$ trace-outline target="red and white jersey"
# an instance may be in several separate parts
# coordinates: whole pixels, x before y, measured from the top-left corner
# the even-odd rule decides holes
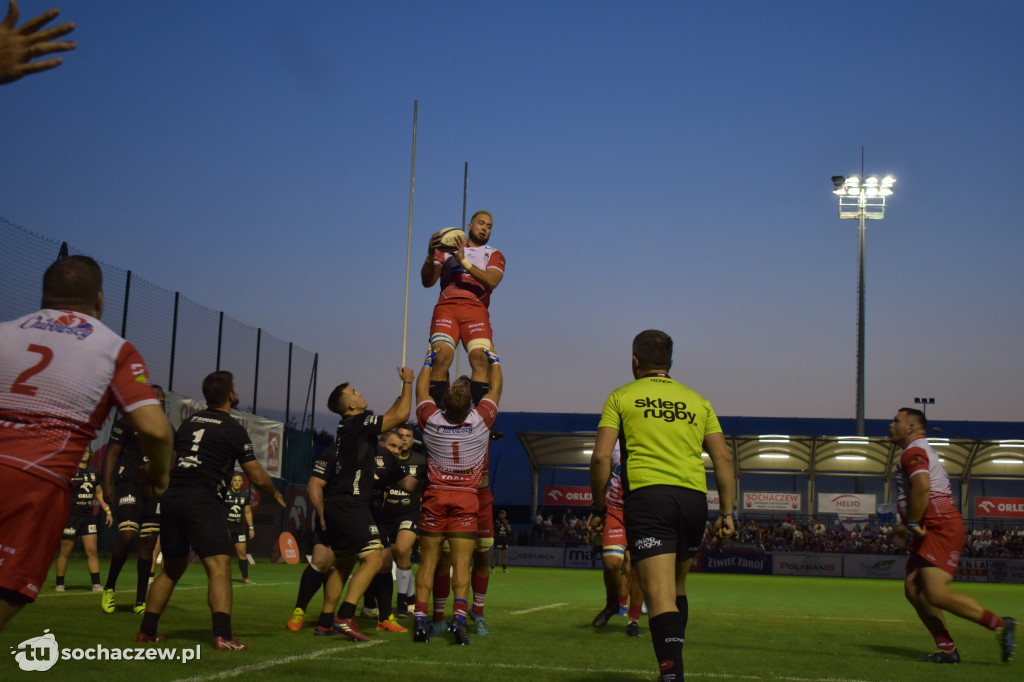
[[[610,475],[606,495],[606,506],[620,509],[623,507],[621,477],[621,456],[619,444],[616,440],[611,456],[610,467]]]
[[[489,447],[490,431],[497,414],[497,405],[489,399],[485,399],[471,411],[463,423],[453,425],[445,419],[444,415],[432,400],[421,402],[417,407],[417,418],[423,433],[423,442],[426,449],[428,461],[428,480],[432,486],[478,489],[485,470]]]
[[[434,261],[442,266],[441,277],[441,290],[438,303],[453,299],[464,299],[482,304],[485,308],[489,306],[491,292],[467,272],[451,252],[435,251]],[[468,246],[464,248],[465,257],[475,267],[483,271],[496,268],[504,274],[505,260],[501,252],[489,245],[483,246]]]
[[[9,322],[0,323],[0,465],[24,470],[47,480],[67,483],[76,472],[82,455],[114,405],[125,414],[147,404],[160,405],[148,382],[147,369],[137,350],[95,318],[76,312],[44,309]]]
[[[910,443],[901,454],[897,469],[897,482],[898,488],[897,505],[900,518],[907,519],[912,477],[927,475],[930,480],[930,500],[924,514],[919,522],[948,518],[959,518],[948,475],[936,452],[925,438],[919,438]]]

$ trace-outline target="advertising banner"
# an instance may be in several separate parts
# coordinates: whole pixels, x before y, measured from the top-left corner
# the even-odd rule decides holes
[[[591,506],[592,504],[590,488],[585,486],[544,486],[543,505],[548,506]]]
[[[255,457],[271,477],[281,478],[282,450],[284,431],[283,423],[233,409],[230,414],[246,429],[253,444]],[[172,426],[177,427],[196,413],[206,408],[206,401],[199,401],[168,391],[166,397],[168,416]]]
[[[566,547],[564,565],[567,568],[599,568],[603,566],[601,558],[595,556],[592,547],[588,546],[581,546],[577,547]]]
[[[988,582],[1007,583],[1024,583],[1024,560],[988,559]]]
[[[988,582],[989,571],[988,568],[989,559],[967,558],[961,558],[958,565],[957,572],[954,577],[954,580],[962,582]]]
[[[743,496],[743,509],[749,511],[785,511],[792,512],[799,511],[802,506],[802,495],[798,493],[766,492],[745,492]]]
[[[844,518],[865,518],[876,513],[876,495],[869,494],[818,493],[818,513],[826,513],[837,514]]]
[[[837,554],[828,555],[814,554],[777,554],[772,554],[773,570],[774,575],[791,575],[829,577],[843,577],[843,555]]]
[[[508,565],[529,566],[563,567],[565,558],[565,547],[558,547],[511,546],[507,551]]]
[[[907,558],[903,555],[864,555],[848,554],[843,557],[843,576],[857,578],[905,579],[906,575],[905,565]]]
[[[728,552],[702,552],[699,561],[700,572],[709,572],[749,574],[770,574],[772,570],[772,561],[770,555],[758,554],[752,551],[732,551]]]
[[[707,497],[708,511],[718,511],[720,508],[720,498],[717,490],[708,490]]]
[[[1007,498],[985,497],[977,497],[975,500],[975,517],[1024,518],[1024,498]]]

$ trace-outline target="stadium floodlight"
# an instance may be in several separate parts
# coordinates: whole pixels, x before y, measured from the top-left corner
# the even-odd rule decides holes
[[[764,443],[774,443],[785,444],[790,442],[789,436],[779,435],[763,435],[759,437],[759,442]]]
[[[865,456],[857,455],[837,455],[836,458],[838,460],[863,461],[867,459]]]
[[[762,453],[758,455],[760,458],[771,459],[788,459],[790,455],[781,453]]]
[[[865,337],[864,333],[865,319],[865,286],[864,282],[865,220],[880,220],[884,218],[887,198],[892,195],[892,189],[896,179],[892,176],[888,175],[880,180],[875,176],[868,177],[862,182],[858,176],[832,176],[833,193],[839,197],[839,218],[844,219],[859,219],[858,322],[857,365],[856,430],[858,436],[864,436],[865,364]]]
[[[1020,465],[1024,464],[1024,460],[1020,459],[1012,459],[998,458],[992,460],[993,463],[998,464],[1009,464]]]
[[[863,446],[869,444],[869,439],[866,437],[844,437],[837,441],[839,445],[852,445]]]

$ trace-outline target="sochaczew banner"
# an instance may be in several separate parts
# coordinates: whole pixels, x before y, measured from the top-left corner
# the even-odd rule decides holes
[[[254,454],[269,475],[277,478],[281,478],[282,453],[284,430],[283,423],[233,409],[230,414],[247,430],[254,447]],[[196,400],[168,391],[166,395],[167,411],[170,422],[175,429],[194,414],[206,408],[205,401]]]
[[[1024,498],[977,497],[975,500],[975,515],[981,517],[1024,518]]]
[[[743,496],[742,509],[750,511],[784,511],[795,512],[800,511],[802,504],[802,495],[798,493],[766,492],[744,492]]]
[[[870,494],[818,493],[818,513],[833,513],[845,518],[865,518],[876,513],[876,495]]]

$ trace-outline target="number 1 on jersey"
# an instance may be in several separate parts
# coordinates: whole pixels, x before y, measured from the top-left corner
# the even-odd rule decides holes
[[[193,433],[193,443],[190,449],[193,452],[198,452],[200,442],[205,432],[205,428],[203,429],[199,429]]]

